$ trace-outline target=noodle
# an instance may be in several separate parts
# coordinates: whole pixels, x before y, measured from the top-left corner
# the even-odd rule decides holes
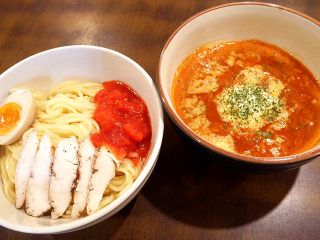
[[[53,145],[53,153],[59,142],[64,138],[72,136],[77,136],[78,142],[82,142],[92,131],[99,131],[99,126],[92,118],[95,108],[93,101],[95,95],[103,86],[98,83],[94,83],[72,82],[71,81],[61,83],[53,88],[46,94],[30,89],[35,99],[36,105],[36,110],[35,119],[31,127],[24,134],[22,138],[17,142],[0,148],[1,152],[0,171],[4,192],[7,199],[15,204],[15,169],[20,150],[24,140],[34,128],[37,128],[39,141],[46,132],[50,133],[50,137]],[[115,176],[105,190],[103,197],[99,205],[99,210],[109,204],[120,196],[130,187],[141,171],[142,165],[142,160],[136,167],[130,159],[124,159],[118,168],[116,165],[116,171]],[[72,210],[71,204],[64,213],[63,218],[69,218]],[[16,88],[11,90],[11,93],[19,90]]]

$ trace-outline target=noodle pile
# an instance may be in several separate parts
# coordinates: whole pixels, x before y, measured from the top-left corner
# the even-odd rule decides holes
[[[46,132],[50,134],[53,147],[53,154],[56,147],[61,140],[68,137],[73,136],[77,137],[79,143],[83,141],[92,131],[99,131],[99,126],[92,118],[95,108],[93,101],[95,94],[102,89],[102,85],[98,83],[94,83],[72,82],[70,81],[61,83],[52,89],[47,93],[43,93],[29,89],[32,93],[36,102],[36,110],[35,119],[29,130],[25,132],[22,138],[17,142],[10,145],[1,146],[1,151],[0,172],[5,195],[10,202],[15,203],[15,170],[17,161],[23,141],[35,127],[37,128],[39,141]],[[116,174],[107,187],[105,191],[102,199],[99,205],[99,209],[105,207],[120,196],[130,187],[141,171],[142,161],[136,166],[128,159],[124,159],[118,168],[116,165]],[[72,210],[72,205],[70,205],[62,217],[69,218]],[[11,93],[16,91],[20,89],[12,89]]]

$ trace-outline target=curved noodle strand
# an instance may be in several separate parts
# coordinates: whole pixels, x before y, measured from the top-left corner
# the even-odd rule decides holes
[[[5,195],[10,202],[15,203],[15,169],[20,150],[22,146],[23,141],[35,127],[37,128],[39,141],[47,131],[50,135],[54,151],[59,142],[64,138],[72,136],[77,136],[78,142],[82,142],[92,131],[99,131],[99,125],[92,118],[96,106],[93,102],[95,94],[103,87],[98,83],[68,82],[64,82],[52,88],[47,94],[30,89],[35,99],[36,105],[36,112],[35,119],[29,130],[25,132],[23,136],[20,140],[13,144],[5,146],[1,146],[1,153],[0,172]],[[140,173],[143,164],[141,161],[136,167],[131,160],[126,159],[122,161],[119,167],[116,167],[116,175],[111,181],[105,191],[99,206],[99,210],[109,204],[120,196],[129,188]],[[72,205],[70,205],[62,217],[69,218],[72,210]],[[15,88],[10,91],[14,92],[22,88]]]
[[[107,187],[105,191],[102,199],[99,205],[99,209],[101,209],[106,206],[119,197],[133,184],[133,182],[137,177],[140,173],[143,165],[142,161],[139,162],[137,166],[135,166],[131,160],[127,159],[126,159],[121,162],[120,167],[116,167],[116,176],[112,179],[110,183]]]

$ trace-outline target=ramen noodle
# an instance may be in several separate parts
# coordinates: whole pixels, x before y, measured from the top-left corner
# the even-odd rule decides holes
[[[17,142],[10,145],[1,146],[1,152],[0,173],[6,198],[13,203],[15,203],[15,168],[22,144],[24,140],[34,128],[37,128],[39,141],[45,133],[49,131],[54,151],[58,144],[63,139],[74,135],[80,143],[93,131],[99,131],[99,126],[96,121],[92,118],[96,107],[93,101],[97,92],[103,88],[102,84],[96,83],[70,82],[64,82],[56,86],[47,93],[38,92],[32,89],[27,89],[32,92],[36,102],[36,110],[35,119],[29,130],[25,132],[22,138]],[[135,164],[129,159],[124,159],[119,166],[116,166],[116,171],[115,176],[105,190],[103,197],[99,205],[99,210],[109,204],[123,194],[130,187],[141,171],[142,165],[142,161]],[[63,218],[69,218],[72,210],[71,204],[64,213]],[[17,91],[19,89],[12,89],[11,92]]]

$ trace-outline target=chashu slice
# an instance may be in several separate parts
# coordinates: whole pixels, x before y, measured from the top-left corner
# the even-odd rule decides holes
[[[46,132],[43,136],[39,145],[39,148],[36,154],[34,164],[27,184],[26,199],[25,205],[27,214],[36,217],[41,216],[51,208],[49,196],[49,188],[51,176],[51,168],[53,160],[52,149],[52,144],[49,136]]]
[[[30,176],[31,170],[32,169],[36,154],[39,143],[36,129],[34,129],[25,140],[21,149],[19,155],[16,166],[15,177],[15,192],[16,208],[21,208],[25,201],[26,197],[27,182]]]
[[[87,197],[88,193],[89,181],[92,175],[92,171],[93,163],[97,157],[99,150],[92,145],[89,135],[79,146],[78,156],[79,160],[79,178],[77,186],[75,191],[74,198],[74,203],[72,209],[71,217],[73,220],[79,218],[80,214],[84,211],[87,203]]]
[[[108,151],[105,147],[101,147],[99,154],[94,163],[92,176],[89,182],[89,192],[87,202],[87,211],[88,215],[92,214],[99,208],[99,204],[103,196],[103,193],[113,177],[115,176],[115,165],[109,155]]]
[[[56,149],[52,169],[52,173],[49,191],[50,199],[53,209],[51,213],[51,219],[56,219],[61,216],[62,216],[66,209],[69,205],[72,199],[72,192],[73,184],[75,180],[77,175],[78,163],[77,153],[79,145],[76,137],[72,136],[61,141],[60,141]]]

